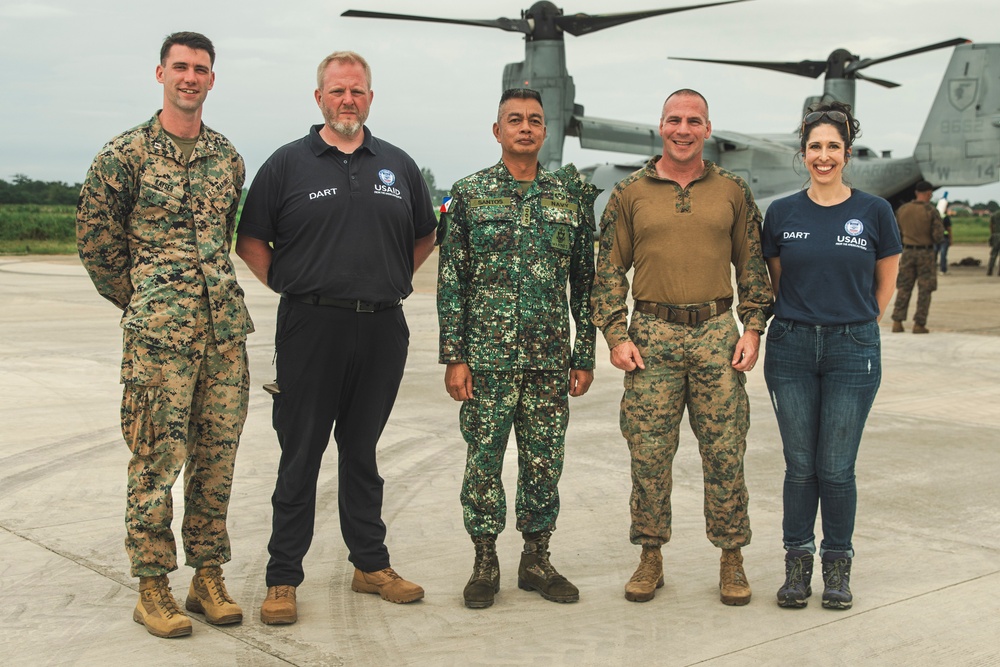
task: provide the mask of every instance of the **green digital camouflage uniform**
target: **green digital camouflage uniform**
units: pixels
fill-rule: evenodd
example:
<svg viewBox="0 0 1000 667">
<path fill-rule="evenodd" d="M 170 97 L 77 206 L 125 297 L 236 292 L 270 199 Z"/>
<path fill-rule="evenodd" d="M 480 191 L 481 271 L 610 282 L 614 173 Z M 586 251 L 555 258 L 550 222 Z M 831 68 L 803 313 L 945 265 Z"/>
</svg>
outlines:
<svg viewBox="0 0 1000 667">
<path fill-rule="evenodd" d="M 517 440 L 519 470 L 515 509 L 519 532 L 553 531 L 559 508 L 558 483 L 563 467 L 565 434 L 569 415 L 569 369 L 590 370 L 594 367 L 595 328 L 590 321 L 590 289 L 594 273 L 593 203 L 600 190 L 584 182 L 571 164 L 554 174 L 540 167 L 536 178 L 524 195 L 502 161 L 458 182 L 453 188 L 454 201 L 445 222 L 448 226 L 439 259 L 438 310 L 440 329 L 440 363 L 467 362 L 473 374 L 473 399 L 464 402 L 460 412 L 460 428 L 469 448 L 461 495 L 466 529 L 472 536 L 501 533 L 506 522 L 506 500 L 501 478 L 503 458 L 512 426 Z M 566 295 L 566 283 L 576 332 L 573 346 Z"/>
<path fill-rule="evenodd" d="M 185 470 L 183 541 L 188 565 L 198 567 L 223 564 L 231 558 L 226 518 L 236 452 L 246 414 L 249 382 L 245 338 L 253 329 L 229 254 L 245 171 L 243 160 L 228 140 L 204 125 L 188 162 L 155 116 L 149 121 L 109 141 L 95 159 L 84 182 L 77 214 L 78 251 L 99 293 L 124 311 L 121 321 L 124 332 L 121 380 L 124 385 L 121 413 L 123 435 L 132 455 L 128 470 L 127 529 L 126 546 L 133 576 L 156 576 L 177 569 L 176 548 L 172 530 L 172 486 L 183 466 Z"/>
<path fill-rule="evenodd" d="M 919 289 L 913 319 L 914 323 L 923 326 L 927 321 L 933 291 L 937 290 L 937 265 L 935 247 L 944 239 L 944 228 L 942 219 L 935 206 L 928 202 L 911 201 L 901 206 L 895 213 L 903 241 L 903 248 L 896 285 L 897 293 L 891 319 L 898 322 L 906 321 L 908 308 L 914 286 Z"/>
<path fill-rule="evenodd" d="M 634 283 L 644 279 L 644 272 L 672 271 L 670 266 L 640 264 L 640 243 L 649 242 L 624 232 L 639 203 L 623 204 L 622 199 L 629 187 L 647 177 L 665 184 L 657 189 L 656 198 L 641 202 L 647 209 L 676 211 L 680 219 L 704 226 L 703 207 L 728 202 L 735 218 L 725 235 L 732 241 L 719 247 L 728 276 L 730 263 L 735 264 L 739 297 L 738 313 L 746 329 L 764 330 L 774 300 L 760 246 L 761 215 L 745 182 L 708 161 L 703 175 L 684 189 L 656 174 L 655 157 L 616 186 L 602 217 L 600 243 L 592 301 L 595 321 L 611 348 L 628 341 L 635 343 L 646 367 L 625 374 L 625 391 L 621 402 L 620 427 L 630 449 L 632 468 L 631 519 L 630 539 L 635 545 L 660 546 L 671 538 L 672 463 L 678 447 L 680 422 L 686 405 L 692 430 L 698 439 L 704 474 L 704 509 L 708 539 L 723 550 L 748 545 L 751 535 L 747 510 L 748 497 L 743 466 L 749 420 L 749 408 L 744 373 L 732 369 L 731 360 L 740 335 L 730 310 L 694 325 L 666 321 L 648 313 L 634 311 L 629 324 L 626 298 L 630 287 L 627 272 L 635 265 Z M 690 195 L 699 182 L 713 182 L 720 195 Z M 673 277 L 685 283 L 700 278 L 686 273 Z M 629 248 L 618 247 L 621 232 Z M 731 287 L 728 292 L 713 298 L 731 297 Z"/>
</svg>

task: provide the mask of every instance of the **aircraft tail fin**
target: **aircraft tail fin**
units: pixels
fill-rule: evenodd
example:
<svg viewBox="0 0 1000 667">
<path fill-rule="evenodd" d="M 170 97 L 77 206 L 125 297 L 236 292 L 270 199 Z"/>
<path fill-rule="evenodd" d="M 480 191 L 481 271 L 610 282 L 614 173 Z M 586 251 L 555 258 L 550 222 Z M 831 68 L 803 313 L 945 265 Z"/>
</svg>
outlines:
<svg viewBox="0 0 1000 667">
<path fill-rule="evenodd" d="M 915 150 L 915 157 L 924 178 L 936 186 L 970 186 L 991 183 L 1000 180 L 1000 44 L 965 44 L 956 47 Z"/>
</svg>

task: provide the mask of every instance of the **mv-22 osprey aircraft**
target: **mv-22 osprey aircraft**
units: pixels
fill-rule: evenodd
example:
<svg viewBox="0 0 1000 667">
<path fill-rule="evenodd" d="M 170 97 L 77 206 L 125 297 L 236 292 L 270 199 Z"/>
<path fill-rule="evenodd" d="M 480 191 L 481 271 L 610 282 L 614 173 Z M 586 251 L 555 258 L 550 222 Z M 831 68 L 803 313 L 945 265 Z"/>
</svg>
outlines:
<svg viewBox="0 0 1000 667">
<path fill-rule="evenodd" d="M 858 79 L 889 87 L 898 84 L 866 76 L 859 71 L 876 64 L 939 48 L 956 47 L 912 157 L 884 158 L 865 147 L 856 144 L 849 174 L 853 186 L 888 199 L 895 206 L 911 197 L 913 185 L 923 178 L 938 186 L 973 186 L 1000 181 L 1000 44 L 972 44 L 960 38 L 874 59 L 862 59 L 840 48 L 825 60 L 787 63 L 707 61 L 772 69 L 815 78 L 825 73 L 824 96 L 854 105 L 854 87 Z M 564 137 L 577 136 L 583 148 L 651 156 L 663 150 L 657 126 L 584 116 L 584 108 L 575 102 L 575 85 L 566 68 L 564 34 L 580 36 L 640 19 L 689 10 L 748 1 L 734 0 L 674 8 L 602 15 L 566 14 L 552 2 L 541 1 L 522 11 L 520 19 L 473 19 L 441 18 L 351 10 L 342 16 L 404 20 L 478 26 L 524 33 L 525 61 L 505 65 L 502 88 L 530 87 L 540 91 L 546 113 L 548 136 L 539 159 L 550 170 L 561 166 Z M 801 189 L 805 173 L 796 171 L 797 134 L 753 135 L 715 129 L 705 145 L 705 157 L 747 180 L 763 210 L 772 199 Z M 583 170 L 596 185 L 607 189 L 642 164 L 607 164 Z"/>
</svg>

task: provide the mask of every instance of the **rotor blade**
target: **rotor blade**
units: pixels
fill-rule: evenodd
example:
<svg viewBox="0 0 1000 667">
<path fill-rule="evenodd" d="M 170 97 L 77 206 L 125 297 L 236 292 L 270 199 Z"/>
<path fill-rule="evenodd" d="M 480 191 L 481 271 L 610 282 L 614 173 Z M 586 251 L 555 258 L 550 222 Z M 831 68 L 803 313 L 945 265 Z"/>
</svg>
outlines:
<svg viewBox="0 0 1000 667">
<path fill-rule="evenodd" d="M 614 14 L 592 15 L 581 13 L 565 16 L 555 17 L 555 23 L 565 32 L 575 36 L 579 36 L 626 23 L 651 17 L 689 10 L 748 1 L 749 0 L 728 0 L 723 2 L 716 2 L 676 8 L 642 11 Z"/>
<path fill-rule="evenodd" d="M 872 59 L 864 59 L 847 67 L 845 72 L 852 73 L 873 65 L 933 50 L 969 43 L 971 41 L 962 37 L 953 39 L 922 47 L 880 58 Z"/>
<path fill-rule="evenodd" d="M 778 62 L 756 61 L 724 60 L 671 57 L 669 59 L 722 64 L 742 66 L 766 69 L 812 78 L 816 78 L 824 72 L 827 65 L 826 61 L 817 61 L 805 60 L 798 62 Z"/>
<path fill-rule="evenodd" d="M 442 18 L 390 13 L 375 12 L 359 10 L 346 10 L 341 16 L 352 17 L 404 20 L 439 23 L 465 25 L 494 28 L 512 32 L 531 33 L 531 28 L 528 21 L 503 18 L 488 20 Z"/>
<path fill-rule="evenodd" d="M 892 88 L 899 87 L 900 84 L 893 82 L 868 76 L 863 75 L 859 73 L 855 73 L 854 78 L 867 81 L 888 88 Z"/>
</svg>

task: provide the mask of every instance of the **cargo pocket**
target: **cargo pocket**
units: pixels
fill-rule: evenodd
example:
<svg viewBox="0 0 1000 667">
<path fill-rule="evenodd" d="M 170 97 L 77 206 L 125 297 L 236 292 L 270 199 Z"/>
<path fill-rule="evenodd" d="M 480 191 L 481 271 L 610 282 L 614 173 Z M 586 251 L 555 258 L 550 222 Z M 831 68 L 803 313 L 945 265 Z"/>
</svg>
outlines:
<svg viewBox="0 0 1000 667">
<path fill-rule="evenodd" d="M 125 379 L 121 412 L 122 433 L 128 447 L 134 455 L 143 457 L 151 455 L 155 450 L 159 433 L 155 423 L 155 416 L 160 409 L 161 389 L 163 382 L 162 370 L 158 367 L 151 367 L 142 363 L 138 358 L 132 358 L 131 376 Z"/>
</svg>

